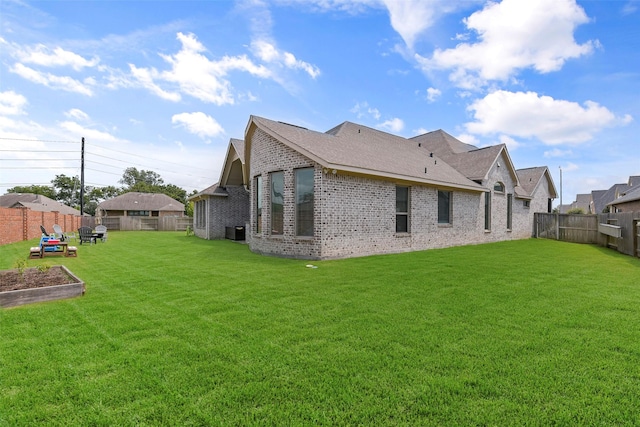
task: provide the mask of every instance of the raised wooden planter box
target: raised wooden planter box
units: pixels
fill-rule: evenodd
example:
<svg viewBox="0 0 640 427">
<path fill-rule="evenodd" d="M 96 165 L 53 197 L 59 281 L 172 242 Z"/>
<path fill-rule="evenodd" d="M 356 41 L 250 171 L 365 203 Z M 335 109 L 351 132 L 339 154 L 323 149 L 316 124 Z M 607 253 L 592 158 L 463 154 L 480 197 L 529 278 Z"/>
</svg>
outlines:
<svg viewBox="0 0 640 427">
<path fill-rule="evenodd" d="M 11 307 L 40 302 L 77 297 L 85 294 L 85 283 L 72 273 L 64 266 L 60 266 L 65 273 L 69 276 L 71 283 L 67 284 L 25 289 L 0 292 L 0 307 Z"/>
</svg>

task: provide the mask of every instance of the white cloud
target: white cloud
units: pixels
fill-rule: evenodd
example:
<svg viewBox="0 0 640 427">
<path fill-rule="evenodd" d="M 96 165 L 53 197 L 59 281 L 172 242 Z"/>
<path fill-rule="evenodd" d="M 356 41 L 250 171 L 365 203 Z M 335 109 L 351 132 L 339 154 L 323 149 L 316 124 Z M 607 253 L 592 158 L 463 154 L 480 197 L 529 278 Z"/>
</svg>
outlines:
<svg viewBox="0 0 640 427">
<path fill-rule="evenodd" d="M 13 91 L 7 91 L 3 92 L 0 92 L 0 114 L 7 115 L 20 115 L 25 114 L 24 108 L 28 103 L 26 97 Z"/>
<path fill-rule="evenodd" d="M 402 131 L 404 128 L 404 121 L 398 118 L 392 118 L 394 119 L 387 120 L 377 125 L 378 128 L 384 129 L 394 133 L 398 133 Z"/>
<path fill-rule="evenodd" d="M 570 150 L 562 150 L 558 148 L 554 148 L 554 149 L 546 151 L 543 154 L 545 158 L 552 158 L 569 156 L 573 154 L 574 153 Z"/>
<path fill-rule="evenodd" d="M 430 87 L 430 88 L 427 89 L 427 100 L 430 102 L 435 102 L 435 100 L 441 96 L 441 91 L 438 89 Z"/>
<path fill-rule="evenodd" d="M 413 49 L 415 41 L 418 36 L 432 25 L 435 19 L 437 9 L 442 7 L 442 3 L 437 1 L 417 0 L 382 0 L 389 12 L 391 24 L 394 29 L 403 39 L 408 48 Z"/>
<path fill-rule="evenodd" d="M 622 13 L 623 15 L 627 15 L 632 14 L 638 11 L 640 5 L 640 1 L 638 0 L 628 0 L 626 4 L 624 5 L 622 9 Z"/>
<path fill-rule="evenodd" d="M 275 63 L 291 69 L 300 69 L 307 73 L 310 77 L 314 79 L 320 75 L 320 70 L 318 67 L 303 61 L 297 59 L 292 53 L 284 51 L 279 51 L 274 44 L 265 40 L 255 40 L 251 43 L 251 47 L 254 54 L 263 61 L 269 63 Z"/>
<path fill-rule="evenodd" d="M 93 95 L 92 89 L 87 85 L 79 81 L 67 76 L 58 76 L 47 73 L 40 72 L 31 68 L 27 67 L 20 63 L 17 63 L 9 70 L 25 79 L 48 87 L 54 89 L 77 93 L 89 96 Z"/>
<path fill-rule="evenodd" d="M 573 35 L 576 27 L 589 21 L 583 9 L 572 0 L 538 0 L 534 1 L 504 0 L 500 3 L 490 2 L 481 10 L 474 13 L 463 21 L 469 30 L 477 34 L 477 42 L 462 43 L 451 49 L 436 49 L 430 59 L 416 54 L 416 58 L 425 70 L 442 69 L 451 70 L 450 80 L 459 87 L 467 89 L 476 89 L 485 85 L 490 81 L 507 81 L 519 71 L 526 68 L 533 68 L 541 74 L 559 70 L 567 60 L 591 53 L 598 42 L 590 41 L 583 44 L 577 44 Z"/>
<path fill-rule="evenodd" d="M 163 89 L 161 87 L 154 83 L 154 78 L 159 78 L 159 74 L 155 69 L 137 68 L 134 64 L 129 64 L 131 74 L 140 86 L 148 90 L 152 93 L 161 98 L 170 101 L 177 102 L 181 100 L 181 95 L 176 92 L 170 92 Z M 129 81 L 122 79 L 112 80 L 112 84 L 127 86 L 129 85 Z"/>
<path fill-rule="evenodd" d="M 85 127 L 73 121 L 67 121 L 60 123 L 59 127 L 67 132 L 72 134 L 67 137 L 67 139 L 79 139 L 83 137 L 90 141 L 113 143 L 125 143 L 129 141 L 124 140 L 105 132 Z"/>
<path fill-rule="evenodd" d="M 376 120 L 380 119 L 381 115 L 378 109 L 369 106 L 368 102 L 359 102 L 349 111 L 356 114 L 357 118 L 361 118 L 366 116 L 370 116 Z"/>
<path fill-rule="evenodd" d="M 170 70 L 160 72 L 153 68 L 139 68 L 134 65 L 130 64 L 132 75 L 141 86 L 147 88 L 153 93 L 167 100 L 176 101 L 180 99 L 180 94 L 163 89 L 157 82 L 162 82 L 176 84 L 182 92 L 202 101 L 219 105 L 234 104 L 235 99 L 232 93 L 231 84 L 227 77 L 231 71 L 242 71 L 261 78 L 273 78 L 271 71 L 264 66 L 255 64 L 245 55 L 237 56 L 225 56 L 218 60 L 211 60 L 204 55 L 206 49 L 197 39 L 195 35 L 178 33 L 177 38 L 182 44 L 181 50 L 173 55 L 159 54 L 171 66 Z"/>
<path fill-rule="evenodd" d="M 569 162 L 564 166 L 562 167 L 562 171 L 565 172 L 569 172 L 574 171 L 580 169 L 578 165 L 574 163 L 570 162 Z"/>
<path fill-rule="evenodd" d="M 477 136 L 466 133 L 465 133 L 458 135 L 456 138 L 461 141 L 468 144 L 472 145 L 477 146 L 481 143 L 480 142 L 476 137 Z"/>
<path fill-rule="evenodd" d="M 45 45 L 40 44 L 32 48 L 27 48 L 23 50 L 16 50 L 15 55 L 21 62 L 49 67 L 61 67 L 68 66 L 80 72 L 83 68 L 96 66 L 99 62 L 99 58 L 95 58 L 88 60 L 77 54 L 63 49 L 60 47 L 51 50 Z"/>
<path fill-rule="evenodd" d="M 172 116 L 172 123 L 176 124 L 184 128 L 189 132 L 202 138 L 213 137 L 223 134 L 224 130 L 220 124 L 213 118 L 201 112 L 196 112 L 192 113 L 183 113 Z"/>
<path fill-rule="evenodd" d="M 70 109 L 70 110 L 64 113 L 66 117 L 77 120 L 82 121 L 88 121 L 90 116 L 81 110 L 77 109 Z"/>
<path fill-rule="evenodd" d="M 523 145 L 521 143 L 506 135 L 500 135 L 499 139 L 499 143 L 501 144 L 505 144 L 510 151 L 513 151 Z"/>
<path fill-rule="evenodd" d="M 468 6 L 473 1 L 458 2 L 445 2 L 438 0 L 278 0 L 274 2 L 287 5 L 292 4 L 309 7 L 313 10 L 324 12 L 343 12 L 353 15 L 364 13 L 369 9 L 386 9 L 389 15 L 391 26 L 402 38 L 408 48 L 412 50 L 419 37 L 426 32 L 440 16 Z M 264 5 L 263 1 L 244 1 L 254 9 L 259 5 Z M 271 24 L 270 15 L 268 20 L 262 20 Z"/>
<path fill-rule="evenodd" d="M 492 134 L 501 134 L 525 138 L 537 138 L 546 144 L 581 143 L 590 140 L 595 133 L 606 127 L 628 123 L 631 119 L 629 115 L 619 119 L 609 110 L 592 101 L 586 101 L 583 105 L 573 102 L 554 99 L 548 96 L 541 96 L 534 92 L 511 92 L 499 90 L 473 102 L 467 109 L 473 113 L 475 121 L 464 124 L 468 133 L 485 135 Z"/>
</svg>

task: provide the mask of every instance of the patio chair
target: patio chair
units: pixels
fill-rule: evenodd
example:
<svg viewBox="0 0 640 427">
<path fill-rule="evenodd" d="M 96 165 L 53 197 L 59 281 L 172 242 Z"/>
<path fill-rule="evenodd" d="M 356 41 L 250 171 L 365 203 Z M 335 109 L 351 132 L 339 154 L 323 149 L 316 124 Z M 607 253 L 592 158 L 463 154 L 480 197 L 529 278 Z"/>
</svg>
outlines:
<svg viewBox="0 0 640 427">
<path fill-rule="evenodd" d="M 76 242 L 77 240 L 76 233 L 74 232 L 63 232 L 61 226 L 57 224 L 53 224 L 54 233 L 55 233 L 57 237 L 59 237 L 61 241 L 69 241 L 73 238 Z"/>
<path fill-rule="evenodd" d="M 78 228 L 78 233 L 80 241 L 80 246 L 84 241 L 84 243 L 88 243 L 90 244 L 95 243 L 96 238 L 94 236 L 91 228 L 86 226 L 85 226 Z"/>
<path fill-rule="evenodd" d="M 53 227 L 55 237 L 59 238 L 61 241 L 65 241 L 66 240 L 65 235 L 62 230 L 61 226 L 57 224 L 54 224 Z"/>
<path fill-rule="evenodd" d="M 106 242 L 107 240 L 107 227 L 103 225 L 99 225 L 95 227 L 95 234 L 99 235 L 101 239 L 102 242 Z"/>
<path fill-rule="evenodd" d="M 51 235 L 48 233 L 43 225 L 40 225 L 41 232 L 46 236 L 47 236 Z"/>
</svg>

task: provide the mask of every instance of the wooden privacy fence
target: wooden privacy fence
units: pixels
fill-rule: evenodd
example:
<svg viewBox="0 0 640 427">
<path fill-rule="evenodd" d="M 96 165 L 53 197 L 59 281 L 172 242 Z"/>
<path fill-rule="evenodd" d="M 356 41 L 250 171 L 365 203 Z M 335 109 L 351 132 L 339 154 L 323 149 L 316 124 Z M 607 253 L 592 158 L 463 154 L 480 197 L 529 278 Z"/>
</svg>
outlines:
<svg viewBox="0 0 640 427">
<path fill-rule="evenodd" d="M 173 216 L 159 217 L 139 217 L 115 216 L 113 217 L 101 217 L 101 223 L 106 226 L 108 230 L 131 231 L 186 231 L 188 227 L 193 228 L 193 219 L 190 217 L 177 217 Z"/>
<path fill-rule="evenodd" d="M 537 238 L 547 238 L 576 243 L 595 244 L 616 249 L 622 253 L 633 256 L 640 256 L 640 212 L 628 212 L 624 213 L 608 213 L 596 215 L 563 214 L 543 213 L 534 213 L 533 236 Z"/>
</svg>

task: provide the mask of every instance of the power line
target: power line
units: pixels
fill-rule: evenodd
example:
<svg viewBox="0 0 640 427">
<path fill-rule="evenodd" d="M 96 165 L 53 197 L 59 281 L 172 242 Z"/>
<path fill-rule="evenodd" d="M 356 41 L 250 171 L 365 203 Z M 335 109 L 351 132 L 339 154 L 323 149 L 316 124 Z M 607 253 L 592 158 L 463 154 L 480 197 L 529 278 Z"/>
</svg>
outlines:
<svg viewBox="0 0 640 427">
<path fill-rule="evenodd" d="M 43 166 L 41 167 L 34 166 L 30 167 L 3 167 L 3 169 L 19 170 L 36 169 L 77 169 L 77 167 L 54 166 Z"/>
<path fill-rule="evenodd" d="M 24 150 L 4 149 L 0 149 L 0 151 L 5 152 L 18 152 L 37 153 L 77 153 L 77 150 Z"/>
<path fill-rule="evenodd" d="M 208 169 L 195 167 L 192 165 L 187 165 L 159 159 L 150 158 L 149 156 L 136 154 L 111 148 L 98 145 L 93 143 L 94 146 L 105 150 L 140 158 L 153 161 L 160 162 L 193 169 L 207 170 Z M 31 142 L 63 143 L 68 143 L 77 144 L 81 141 L 57 140 L 50 140 L 34 139 L 18 138 L 0 137 L 0 140 L 7 140 Z M 27 152 L 31 153 L 40 152 L 45 152 L 49 153 L 54 152 L 76 152 L 78 151 L 54 150 L 20 150 L 0 149 L 0 151 L 11 152 Z M 123 161 L 119 159 L 110 158 L 106 156 L 102 156 L 103 157 L 118 161 Z M 91 153 L 87 151 L 86 154 L 90 154 L 98 156 L 102 155 Z M 142 164 L 138 166 L 145 167 Z"/>
<path fill-rule="evenodd" d="M 14 138 L 4 137 L 0 137 L 0 140 L 25 141 L 23 142 L 37 142 L 58 143 L 79 143 L 79 141 L 59 140 L 50 140 L 30 139 Z"/>
<path fill-rule="evenodd" d="M 158 161 L 183 167 L 194 168 L 192 167 L 194 166 L 181 164 L 164 160 L 150 158 L 149 156 L 145 156 L 117 150 L 110 148 L 100 146 L 96 146 L 108 151 L 111 151 L 136 157 L 142 158 L 146 160 Z M 96 155 L 100 156 L 98 154 L 87 152 L 89 154 Z M 206 170 L 207 169 L 201 168 L 195 168 L 198 169 Z"/>
<path fill-rule="evenodd" d="M 30 162 L 41 161 L 76 161 L 79 159 L 64 159 L 54 158 L 50 159 L 46 158 L 42 158 L 38 159 L 0 159 L 0 161 L 26 161 Z"/>
</svg>

